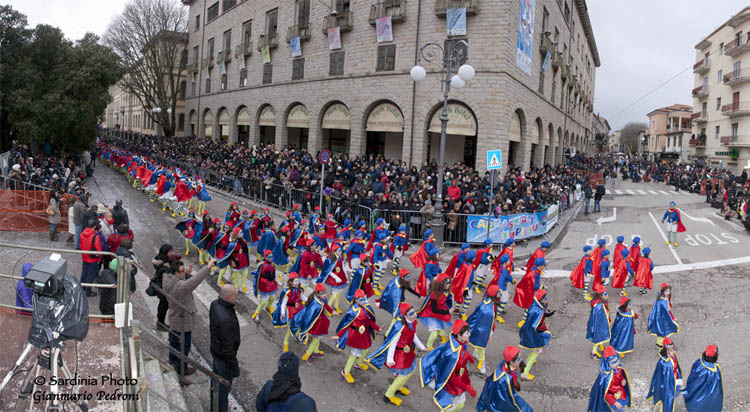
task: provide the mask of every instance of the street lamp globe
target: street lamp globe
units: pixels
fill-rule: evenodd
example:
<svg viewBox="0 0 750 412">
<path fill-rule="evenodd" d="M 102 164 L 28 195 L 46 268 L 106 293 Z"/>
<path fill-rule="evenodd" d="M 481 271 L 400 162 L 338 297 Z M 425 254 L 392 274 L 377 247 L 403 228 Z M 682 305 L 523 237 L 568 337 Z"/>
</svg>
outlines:
<svg viewBox="0 0 750 412">
<path fill-rule="evenodd" d="M 171 107 L 167 109 L 167 113 L 171 115 L 172 111 L 172 108 Z"/>
<path fill-rule="evenodd" d="M 155 107 L 154 109 L 153 107 L 153 112 L 158 113 L 162 112 L 161 111 L 161 108 L 159 107 Z"/>
<path fill-rule="evenodd" d="M 465 86 L 465 82 L 458 75 L 454 75 L 451 79 L 451 87 L 456 88 L 462 88 Z"/>
<path fill-rule="evenodd" d="M 424 80 L 426 77 L 426 73 L 425 68 L 419 65 L 415 65 L 410 71 L 410 76 L 413 81 L 417 81 L 418 82 Z"/>
<path fill-rule="evenodd" d="M 458 70 L 458 75 L 462 81 L 470 81 L 474 78 L 475 74 L 475 70 L 472 66 L 468 64 L 463 64 L 465 65 L 460 66 Z"/>
</svg>

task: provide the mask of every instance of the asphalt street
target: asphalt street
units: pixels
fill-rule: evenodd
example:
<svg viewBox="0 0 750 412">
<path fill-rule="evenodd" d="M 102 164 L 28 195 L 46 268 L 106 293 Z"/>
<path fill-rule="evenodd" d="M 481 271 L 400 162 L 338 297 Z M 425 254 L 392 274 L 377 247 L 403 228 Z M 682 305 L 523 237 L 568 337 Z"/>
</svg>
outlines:
<svg viewBox="0 0 750 412">
<path fill-rule="evenodd" d="M 583 246 L 604 237 L 610 249 L 614 248 L 613 239 L 622 233 L 627 240 L 636 235 L 641 237 L 643 246 L 651 247 L 653 260 L 657 266 L 654 285 L 669 282 L 673 287 L 674 313 L 681 326 L 680 333 L 674 337 L 683 370 L 687 373 L 692 363 L 709 343 L 719 345 L 725 392 L 725 411 L 745 411 L 750 409 L 746 394 L 750 381 L 746 371 L 750 363 L 745 343 L 750 322 L 745 314 L 750 312 L 750 304 L 745 297 L 750 289 L 747 271 L 750 266 L 746 245 L 750 239 L 740 228 L 717 217 L 699 195 L 671 193 L 672 187 L 650 183 L 619 182 L 602 201 L 602 212 L 585 216 L 581 211 L 548 254 L 549 269 L 542 280 L 550 294 L 550 307 L 558 312 L 547 323 L 554 336 L 531 372 L 538 377 L 532 382 L 521 382 L 521 396 L 537 411 L 581 411 L 586 409 L 590 389 L 598 373 L 599 362 L 590 358 L 591 345 L 584 338 L 590 306 L 570 284 L 567 275 L 581 258 Z M 302 389 L 316 400 L 319 411 L 437 410 L 428 388 L 419 388 L 419 377 L 416 373 L 407 385 L 413 390 L 399 409 L 382 402 L 390 375 L 386 372 L 354 371 L 355 384 L 349 385 L 339 375 L 348 354 L 336 351 L 326 340 L 323 347 L 327 358 L 300 366 Z M 130 216 L 131 226 L 136 235 L 135 252 L 150 270 L 150 261 L 162 243 L 172 243 L 179 252 L 184 251 L 184 240 L 174 228 L 176 220 L 161 211 L 161 207 L 130 186 L 122 174 L 100 165 L 96 170 L 96 183 L 88 184 L 96 202 L 111 204 L 120 197 Z M 267 315 L 258 326 L 249 317 L 256 305 L 251 296 L 240 296 L 237 307 L 241 321 L 242 345 L 238 354 L 243 375 L 233 384 L 232 393 L 240 408 L 253 411 L 256 393 L 276 370 L 276 362 L 282 350 L 283 329 L 274 329 Z M 622 361 L 632 381 L 635 411 L 651 411 L 645 400 L 648 387 L 658 356 L 654 346 L 655 339 L 646 333 L 646 321 L 655 297 L 653 292 L 649 295 L 631 294 L 637 314 L 635 351 Z M 504 346 L 519 344 L 517 324 L 523 312 L 510 303 L 504 324 L 498 324 L 487 351 L 488 373 L 500 362 Z M 193 330 L 194 354 L 210 361 L 207 306 L 218 296 L 214 277 L 197 290 L 201 323 Z M 677 201 L 688 232 L 679 235 L 679 247 L 666 247 L 662 232 L 661 218 L 670 200 Z M 142 276 L 135 297 L 136 315 L 150 325 L 154 323 L 156 301 L 143 293 L 148 281 Z M 16 234 L 0 231 L 0 240 L 47 245 L 46 234 Z M 1 251 L 3 273 L 8 273 L 24 253 Z M 208 207 L 214 216 L 223 216 L 230 200 L 216 195 Z M 480 392 L 486 378 L 473 369 L 472 384 Z M 385 329 L 391 320 L 385 312 L 376 309 L 379 324 Z M 12 301 L 14 293 L 4 283 L 0 297 L 5 302 Z M 290 349 L 301 356 L 306 347 L 294 341 Z M 469 398 L 465 410 L 474 410 L 476 398 Z M 406 301 L 416 306 L 420 301 L 409 294 Z M 339 318 L 333 317 L 329 331 L 332 335 Z M 191 253 L 186 259 L 197 267 L 197 258 Z M 427 330 L 419 328 L 422 341 L 427 339 Z M 208 391 L 203 383 L 193 391 Z M 207 393 L 196 397 L 207 403 Z M 401 264 L 412 270 L 407 258 Z M 158 345 L 150 345 L 150 350 L 159 351 Z M 685 410 L 680 399 L 677 410 Z"/>
</svg>

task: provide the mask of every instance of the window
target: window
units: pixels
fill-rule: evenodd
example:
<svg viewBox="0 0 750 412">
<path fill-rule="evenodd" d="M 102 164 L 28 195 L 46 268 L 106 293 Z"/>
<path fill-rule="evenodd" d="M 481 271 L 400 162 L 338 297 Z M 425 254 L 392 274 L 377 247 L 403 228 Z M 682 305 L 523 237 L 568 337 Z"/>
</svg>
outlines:
<svg viewBox="0 0 750 412">
<path fill-rule="evenodd" d="M 207 56 L 209 57 L 213 57 L 214 55 L 214 38 L 210 38 L 208 41 L 208 52 Z"/>
<path fill-rule="evenodd" d="M 724 47 L 724 43 L 722 43 L 724 42 L 720 43 L 719 48 L 719 55 L 723 55 L 724 53 L 723 51 Z"/>
<path fill-rule="evenodd" d="M 221 74 L 220 89 L 221 91 L 225 91 L 227 88 L 227 74 L 225 73 L 223 74 Z"/>
<path fill-rule="evenodd" d="M 194 80 L 191 84 L 191 96 L 195 96 L 197 92 L 197 84 Z"/>
<path fill-rule="evenodd" d="M 334 5 L 334 10 L 338 12 L 339 14 L 350 11 L 350 0 L 335 0 L 333 1 Z"/>
<path fill-rule="evenodd" d="M 247 69 L 241 69 L 239 75 L 239 87 L 246 87 L 247 85 Z"/>
<path fill-rule="evenodd" d="M 707 102 L 703 102 L 702 105 L 702 116 L 700 117 L 706 117 L 707 113 Z"/>
<path fill-rule="evenodd" d="M 554 43 L 557 43 L 559 38 L 559 31 L 557 27 L 555 27 L 554 32 Z"/>
<path fill-rule="evenodd" d="M 243 34 L 243 41 L 242 39 L 243 44 L 248 45 L 251 43 L 252 25 L 252 20 L 247 20 L 249 21 L 244 22 L 242 26 Z"/>
<path fill-rule="evenodd" d="M 263 65 L 263 76 L 262 83 L 264 84 L 268 84 L 272 83 L 272 65 L 273 64 L 269 63 Z"/>
<path fill-rule="evenodd" d="M 196 15 L 195 18 L 195 31 L 198 31 L 200 28 L 200 15 Z"/>
<path fill-rule="evenodd" d="M 192 63 L 197 64 L 199 63 L 199 46 L 194 46 L 193 51 L 193 56 Z"/>
<path fill-rule="evenodd" d="M 217 0 L 217 2 L 210 6 L 207 11 L 207 21 L 209 22 L 218 17 L 219 11 L 219 3 Z"/>
<path fill-rule="evenodd" d="M 223 37 L 224 41 L 224 45 L 223 50 L 224 50 L 224 54 L 227 55 L 231 56 L 231 29 L 224 32 Z"/>
<path fill-rule="evenodd" d="M 708 85 L 708 78 L 707 76 L 702 79 L 702 84 L 704 91 L 707 89 Z"/>
<path fill-rule="evenodd" d="M 225 12 L 229 9 L 233 7 L 237 4 L 237 0 L 223 0 L 223 12 Z"/>
<path fill-rule="evenodd" d="M 721 109 L 721 97 L 718 97 L 716 100 L 716 111 L 722 110 Z"/>
<path fill-rule="evenodd" d="M 205 80 L 205 93 L 208 94 L 211 92 L 211 81 L 210 77 L 207 77 Z"/>
<path fill-rule="evenodd" d="M 186 96 L 186 90 L 187 84 L 186 86 L 186 81 L 182 81 L 180 84 L 180 94 L 179 92 L 180 99 L 182 99 L 184 100 Z"/>
<path fill-rule="evenodd" d="M 310 9 L 310 0 L 297 0 L 296 5 L 296 14 L 297 18 L 295 23 L 300 26 L 307 26 L 309 21 Z"/>
<path fill-rule="evenodd" d="M 340 75 L 344 75 L 344 62 L 345 52 L 341 51 L 339 52 L 335 52 L 330 54 L 330 60 L 329 75 L 333 76 Z"/>
<path fill-rule="evenodd" d="M 737 140 L 736 139 L 738 135 L 738 123 L 733 123 L 731 126 L 732 129 L 731 134 L 733 140 Z"/>
<path fill-rule="evenodd" d="M 554 100 L 556 89 L 556 78 L 553 74 L 552 82 L 550 99 L 553 103 L 554 105 Z"/>
<path fill-rule="evenodd" d="M 542 32 L 545 32 L 546 30 L 549 18 L 549 13 L 546 8 L 547 7 L 543 7 L 543 13 L 542 28 Z"/>
<path fill-rule="evenodd" d="M 567 3 L 567 1 L 564 6 L 564 18 L 566 23 L 569 23 L 570 15 L 570 9 Z"/>
<path fill-rule="evenodd" d="M 737 78 L 740 77 L 741 65 L 741 61 L 735 61 L 733 65 L 733 77 Z"/>
<path fill-rule="evenodd" d="M 395 61 L 396 45 L 384 45 L 382 46 L 378 46 L 376 66 L 376 71 L 394 71 Z"/>
<path fill-rule="evenodd" d="M 720 126 L 715 126 L 715 139 L 719 139 L 720 130 Z"/>
<path fill-rule="evenodd" d="M 180 113 L 178 117 L 177 129 L 178 131 L 182 131 L 184 130 L 185 120 L 185 115 L 184 113 Z"/>
<path fill-rule="evenodd" d="M 269 37 L 277 33 L 278 21 L 278 9 L 275 9 L 268 12 L 266 16 L 266 33 Z"/>
<path fill-rule="evenodd" d="M 682 141 L 683 137 L 681 134 L 679 137 L 679 147 L 682 147 Z"/>
<path fill-rule="evenodd" d="M 543 95 L 544 93 L 544 85 L 545 79 L 544 70 L 540 70 L 539 81 L 538 92 Z"/>
<path fill-rule="evenodd" d="M 717 83 L 722 83 L 723 75 L 723 70 L 719 70 L 717 73 Z"/>
<path fill-rule="evenodd" d="M 303 79 L 304 77 L 304 58 L 297 58 L 292 61 L 292 80 L 296 80 Z"/>
</svg>

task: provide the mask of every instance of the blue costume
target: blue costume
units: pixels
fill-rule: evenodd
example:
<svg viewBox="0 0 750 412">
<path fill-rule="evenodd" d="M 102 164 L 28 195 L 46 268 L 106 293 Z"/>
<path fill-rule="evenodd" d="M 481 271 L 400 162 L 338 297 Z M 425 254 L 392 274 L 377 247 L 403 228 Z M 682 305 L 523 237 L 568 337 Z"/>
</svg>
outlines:
<svg viewBox="0 0 750 412">
<path fill-rule="evenodd" d="M 269 250 L 273 251 L 276 241 L 276 237 L 274 233 L 270 228 L 265 228 L 258 242 L 256 253 L 263 256 L 265 251 Z"/>
<path fill-rule="evenodd" d="M 610 260 L 606 260 L 603 258 L 610 255 L 610 251 L 606 249 L 602 252 L 602 258 L 600 266 L 601 279 L 603 283 L 605 281 L 604 280 L 609 278 L 610 274 Z"/>
<path fill-rule="evenodd" d="M 603 344 L 611 339 L 609 312 L 607 307 L 603 301 L 597 300 L 592 303 L 590 314 L 587 324 L 587 328 L 586 339 L 596 345 Z"/>
<path fill-rule="evenodd" d="M 551 337 L 551 333 L 544 327 L 537 333 L 537 329 L 542 326 L 545 315 L 545 307 L 535 296 L 532 303 L 528 310 L 528 314 L 524 323 L 519 331 L 520 341 L 519 347 L 530 350 L 543 349 L 547 344 Z"/>
<path fill-rule="evenodd" d="M 362 285 L 365 278 L 365 271 L 368 270 L 365 266 L 361 265 L 357 269 L 352 272 L 352 277 L 347 290 L 344 295 L 345 298 L 349 304 L 352 304 L 354 300 L 354 295 L 357 290 L 362 289 Z"/>
<path fill-rule="evenodd" d="M 632 352 L 634 348 L 634 337 L 635 333 L 634 324 L 635 313 L 631 310 L 624 312 L 618 308 L 616 318 L 612 325 L 611 332 L 611 339 L 610 344 L 616 351 L 620 355 L 626 354 Z"/>
<path fill-rule="evenodd" d="M 321 283 L 322 285 L 326 281 L 333 271 L 337 265 L 340 258 L 334 254 L 330 254 L 323 263 L 320 274 L 317 279 L 316 283 Z"/>
<path fill-rule="evenodd" d="M 442 409 L 449 409 L 452 405 L 452 395 L 445 390 L 445 386 L 453 373 L 460 359 L 468 349 L 467 344 L 460 343 L 454 335 L 451 335 L 448 342 L 442 344 L 421 358 L 419 365 L 421 386 L 423 387 L 434 381 L 435 387 L 433 398 L 434 402 Z"/>
<path fill-rule="evenodd" d="M 647 401 L 653 399 L 654 405 L 661 405 L 661 411 L 666 412 L 673 412 L 675 409 L 675 403 L 676 399 L 679 394 L 675 374 L 676 369 L 678 379 L 682 379 L 682 374 L 679 362 L 676 358 L 665 357 L 660 355 L 657 365 L 652 377 L 650 387 L 647 396 Z"/>
<path fill-rule="evenodd" d="M 381 370 L 388 360 L 388 351 L 393 345 L 397 345 L 404 328 L 409 328 L 413 333 L 415 330 L 419 321 L 411 323 L 399 319 L 391 326 L 387 333 L 383 343 L 370 355 L 365 359 L 371 366 L 377 370 Z M 399 375 L 410 375 L 416 368 L 417 363 L 416 359 L 409 368 L 399 369 L 389 367 L 390 372 Z M 413 350 L 415 346 L 409 346 L 409 350 Z M 415 336 L 417 342 L 419 338 Z"/>
<path fill-rule="evenodd" d="M 345 350 L 348 337 L 351 330 L 350 326 L 362 310 L 366 311 L 367 316 L 372 322 L 374 324 L 376 319 L 373 311 L 369 303 L 363 306 L 356 302 L 355 302 L 344 315 L 336 329 L 336 334 L 343 330 L 346 330 L 341 337 L 337 340 L 337 349 L 341 350 Z M 367 328 L 371 339 L 375 340 L 375 329 L 368 325 Z"/>
<path fill-rule="evenodd" d="M 286 248 L 286 242 L 284 236 L 280 236 L 276 241 L 273 247 L 272 253 L 273 255 L 273 264 L 280 266 L 286 265 L 289 263 Z"/>
<path fill-rule="evenodd" d="M 309 332 L 323 313 L 324 308 L 327 304 L 327 301 L 321 298 L 316 294 L 312 294 L 311 296 L 313 300 L 309 303 L 293 317 L 290 327 L 292 334 L 300 341 L 306 344 L 309 337 Z"/>
<path fill-rule="evenodd" d="M 477 306 L 472 314 L 468 317 L 466 321 L 470 328 L 470 337 L 469 342 L 473 347 L 486 348 L 495 326 L 494 320 L 497 313 L 497 307 L 490 297 L 485 297 L 480 305 Z"/>
<path fill-rule="evenodd" d="M 295 289 L 294 291 L 287 286 L 282 291 L 276 304 L 276 308 L 272 315 L 272 323 L 275 328 L 282 328 L 287 326 L 289 320 L 288 317 L 288 311 L 284 304 L 284 298 L 288 296 L 291 293 L 295 293 L 299 294 L 300 292 Z"/>
<path fill-rule="evenodd" d="M 671 310 L 671 304 L 670 299 L 660 293 L 657 298 L 648 319 L 648 330 L 649 334 L 661 337 L 668 337 L 679 332 L 679 325 L 672 319 Z"/>
<path fill-rule="evenodd" d="M 386 287 L 382 294 L 382 298 L 380 300 L 380 307 L 390 314 L 392 317 L 396 318 L 399 313 L 399 306 L 404 298 L 403 294 L 403 290 L 400 283 L 402 278 L 400 276 L 391 280 Z"/>
<path fill-rule="evenodd" d="M 439 264 L 439 262 L 427 262 L 424 267 L 424 271 L 426 278 L 432 281 L 438 274 L 442 273 L 442 270 Z"/>
<path fill-rule="evenodd" d="M 513 384 L 514 377 L 505 369 L 505 362 L 501 361 L 493 375 L 489 376 L 486 381 L 477 403 L 477 412 L 533 412 L 533 409 L 528 405 L 524 399 L 519 396 Z"/>
<path fill-rule="evenodd" d="M 612 361 L 617 360 L 617 356 L 615 352 L 608 348 L 601 360 L 599 374 L 591 389 L 587 411 L 590 412 L 608 412 L 615 411 L 614 405 L 611 405 L 606 398 L 612 386 L 614 378 L 620 373 L 617 384 L 622 389 L 617 393 L 612 395 L 616 400 L 620 402 L 623 408 L 631 406 L 631 391 L 629 379 L 627 373 L 619 364 L 613 369 L 610 364 Z"/>
<path fill-rule="evenodd" d="M 721 411 L 723 408 L 723 383 L 721 370 L 720 366 L 716 363 L 709 362 L 703 359 L 698 359 L 693 363 L 684 394 L 686 409 L 690 412 L 702 412 Z"/>
</svg>

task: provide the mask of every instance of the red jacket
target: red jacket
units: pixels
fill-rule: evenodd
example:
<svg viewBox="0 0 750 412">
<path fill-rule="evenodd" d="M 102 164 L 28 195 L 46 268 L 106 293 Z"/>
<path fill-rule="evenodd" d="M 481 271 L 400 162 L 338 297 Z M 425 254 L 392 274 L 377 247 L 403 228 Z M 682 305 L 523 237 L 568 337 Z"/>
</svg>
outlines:
<svg viewBox="0 0 750 412">
<path fill-rule="evenodd" d="M 418 323 L 416 320 L 412 325 L 407 324 L 402 328 L 400 337 L 396 344 L 396 349 L 394 355 L 394 363 L 395 361 L 394 369 L 408 369 L 413 365 L 416 356 L 415 351 L 414 337 Z"/>
<path fill-rule="evenodd" d="M 316 278 L 319 276 L 319 272 L 322 267 L 323 263 L 321 257 L 317 253 L 310 251 L 304 251 L 300 259 L 299 275 L 304 278 L 310 279 L 312 278 Z"/>
<path fill-rule="evenodd" d="M 440 314 L 434 313 L 431 307 L 432 302 L 435 301 L 437 309 L 439 309 L 447 312 L 451 311 L 447 304 L 447 294 L 441 293 L 436 297 L 434 293 L 430 295 L 429 300 L 426 304 L 424 308 L 419 315 L 421 317 L 429 317 L 437 319 L 448 322 L 452 319 L 450 313 Z"/>
<path fill-rule="evenodd" d="M 357 316 L 347 328 L 343 328 L 336 334 L 341 338 L 348 329 L 349 333 L 346 343 L 346 345 L 352 348 L 364 350 L 369 349 L 372 344 L 372 340 L 369 328 L 379 331 L 380 327 L 371 319 L 369 313 L 363 307 Z"/>
<path fill-rule="evenodd" d="M 261 266 L 259 275 L 258 284 L 258 290 L 262 293 L 270 293 L 274 292 L 278 289 L 278 285 L 276 282 L 276 270 L 273 264 L 264 262 Z"/>
<path fill-rule="evenodd" d="M 314 336 L 318 336 L 327 335 L 330 324 L 330 320 L 328 319 L 327 314 L 333 312 L 333 310 L 326 302 L 324 306 L 323 310 L 313 326 L 309 332 L 310 335 Z"/>
<path fill-rule="evenodd" d="M 128 233 L 125 235 L 118 233 L 114 233 L 109 236 L 106 241 L 107 245 L 109 246 L 109 250 L 113 252 L 117 251 L 117 250 L 123 239 L 130 238 L 131 240 L 135 239 L 132 230 L 128 229 Z"/>
<path fill-rule="evenodd" d="M 623 370 L 618 367 L 612 379 L 607 392 L 605 395 L 605 399 L 608 404 L 613 405 L 619 400 L 624 400 L 626 395 L 624 386 L 622 385 L 625 383 Z"/>
<path fill-rule="evenodd" d="M 474 396 L 477 394 L 471 385 L 469 373 L 467 366 L 468 362 L 474 363 L 474 359 L 469 352 L 467 344 L 461 345 L 459 350 L 461 351 L 457 364 L 447 382 L 444 389 L 450 394 L 454 396 L 459 396 L 468 390 L 470 395 Z"/>
<path fill-rule="evenodd" d="M 83 230 L 80 236 L 80 251 L 102 251 L 102 246 L 100 241 L 94 229 L 88 227 Z M 82 254 L 82 261 L 88 263 L 95 263 L 101 261 L 101 255 Z M 93 240 L 93 246 L 91 245 Z"/>
</svg>

